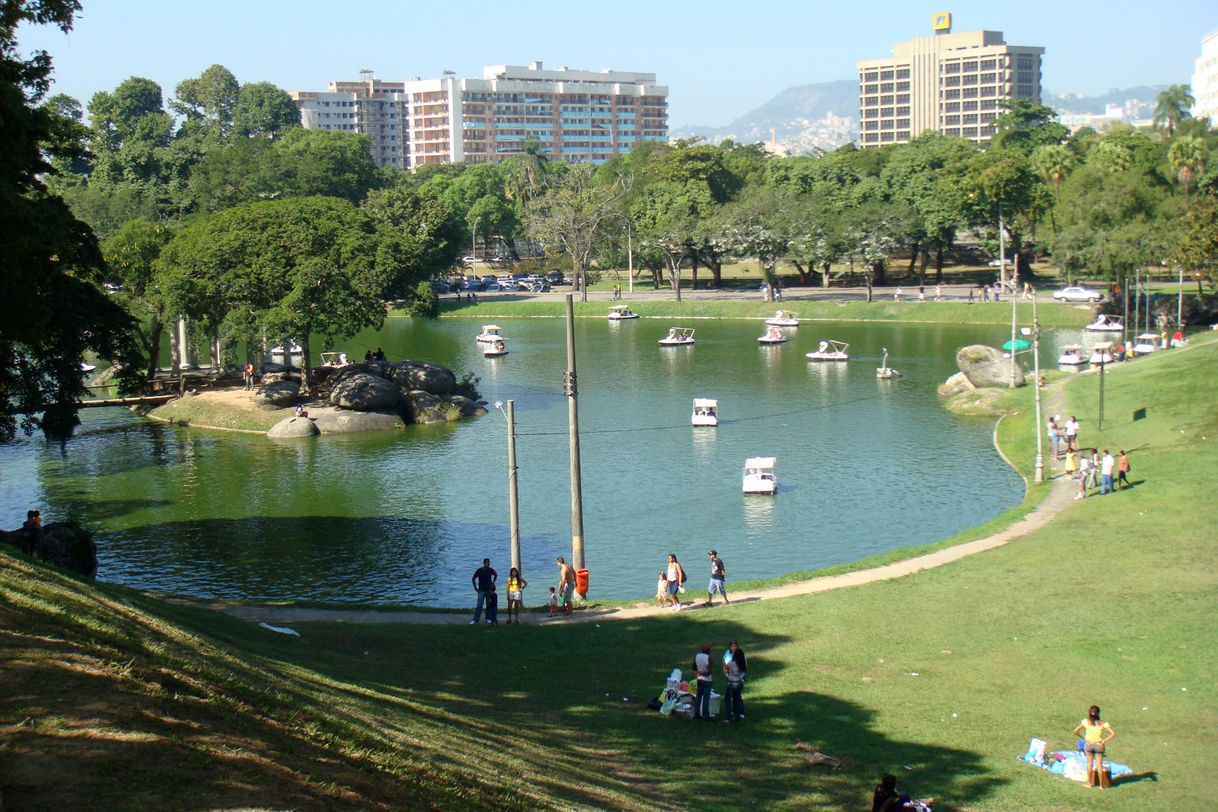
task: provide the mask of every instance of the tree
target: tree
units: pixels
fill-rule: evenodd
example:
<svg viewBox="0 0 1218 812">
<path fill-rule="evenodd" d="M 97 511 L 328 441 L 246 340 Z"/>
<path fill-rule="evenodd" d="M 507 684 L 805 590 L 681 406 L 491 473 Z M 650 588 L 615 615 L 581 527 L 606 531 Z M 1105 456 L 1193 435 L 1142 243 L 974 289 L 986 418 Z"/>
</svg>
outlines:
<svg viewBox="0 0 1218 812">
<path fill-rule="evenodd" d="M 1023 99 L 1011 99 L 998 102 L 1006 111 L 993 122 L 994 133 L 991 144 L 995 147 L 1016 149 L 1028 155 L 1037 147 L 1051 144 L 1062 144 L 1070 135 L 1069 129 L 1059 123 L 1055 112 L 1050 108 L 1035 101 Z"/>
<path fill-rule="evenodd" d="M 387 290 L 389 297 L 407 300 L 407 309 L 413 309 L 418 296 L 419 283 L 428 281 L 450 269 L 462 250 L 463 229 L 458 216 L 433 188 L 416 187 L 408 182 L 402 182 L 391 189 L 372 191 L 362 209 L 374 220 L 377 231 L 379 261 L 393 269 L 393 277 Z M 429 299 L 423 303 L 425 311 L 431 307 Z"/>
<path fill-rule="evenodd" d="M 301 196 L 324 196 L 337 197 L 353 203 L 361 202 L 369 191 L 380 184 L 381 178 L 371 157 L 369 142 L 366 136 L 354 133 L 298 128 L 287 130 L 276 144 L 284 175 L 285 192 Z"/>
<path fill-rule="evenodd" d="M 182 128 L 187 132 L 197 130 L 207 138 L 217 140 L 227 137 L 232 130 L 235 110 L 237 105 L 240 86 L 235 76 L 223 65 L 216 64 L 208 68 L 199 77 L 182 80 L 175 89 L 176 98 L 169 103 L 170 109 L 186 118 Z"/>
<path fill-rule="evenodd" d="M 295 103 L 287 93 L 275 85 L 268 82 L 245 83 L 240 87 L 233 115 L 233 132 L 235 136 L 250 138 L 265 138 L 275 140 L 281 138 L 285 132 L 301 127 L 300 113 Z"/>
<path fill-rule="evenodd" d="M 794 219 L 795 204 L 792 196 L 786 191 L 760 185 L 748 188 L 735 200 L 723 207 L 716 218 L 717 228 L 731 253 L 741 257 L 755 257 L 760 263 L 763 276 L 768 284 L 767 301 L 771 300 L 773 289 L 779 281 L 776 269 L 778 261 L 788 255 L 797 226 Z"/>
<path fill-rule="evenodd" d="M 1190 108 L 1196 103 L 1189 85 L 1177 84 L 1168 87 L 1157 96 L 1153 122 L 1155 129 L 1166 127 L 1168 139 L 1173 136 L 1183 120 L 1191 116 Z"/>
<path fill-rule="evenodd" d="M 1168 158 L 1172 168 L 1182 187 L 1187 190 L 1198 176 L 1204 172 L 1206 164 L 1206 145 L 1201 138 L 1189 135 L 1177 138 L 1171 145 L 1168 151 Z"/>
<path fill-rule="evenodd" d="M 130 318 L 92 282 L 100 278 L 103 267 L 96 240 L 89 228 L 74 217 L 62 199 L 49 193 L 42 179 L 54 171 L 47 157 L 55 142 L 56 117 L 45 107 L 39 107 L 50 86 L 51 60 L 45 52 L 36 52 L 27 59 L 19 59 L 16 33 L 21 25 L 50 24 L 67 33 L 79 6 L 71 0 L 0 0 L 0 154 L 0 296 L 0 440 L 12 439 L 19 423 L 27 433 L 40 426 L 48 434 L 66 435 L 78 424 L 76 403 L 85 392 L 80 364 L 86 350 L 121 363 L 131 361 Z"/>
<path fill-rule="evenodd" d="M 141 343 L 146 361 L 145 373 L 148 380 L 156 375 L 162 337 L 167 319 L 173 315 L 166 312 L 165 300 L 154 272 L 155 264 L 165 246 L 173 236 L 173 229 L 165 223 L 140 218 L 129 221 L 103 243 L 102 248 L 108 271 L 106 280 L 116 287 L 115 299 L 136 318 L 136 333 Z"/>
</svg>

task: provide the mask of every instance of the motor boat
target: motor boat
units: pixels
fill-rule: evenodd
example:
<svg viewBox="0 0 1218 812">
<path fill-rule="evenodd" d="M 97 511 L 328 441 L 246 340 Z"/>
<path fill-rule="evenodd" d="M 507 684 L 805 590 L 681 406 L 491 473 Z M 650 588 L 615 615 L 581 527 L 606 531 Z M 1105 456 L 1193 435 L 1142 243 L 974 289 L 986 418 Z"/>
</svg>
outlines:
<svg viewBox="0 0 1218 812">
<path fill-rule="evenodd" d="M 694 332 L 694 328 L 671 327 L 665 337 L 658 340 L 658 343 L 663 346 L 689 346 L 695 343 L 693 336 Z"/>
<path fill-rule="evenodd" d="M 695 398 L 693 401 L 693 409 L 691 419 L 691 426 L 716 427 L 718 424 L 717 405 L 717 400 L 705 398 Z"/>
<path fill-rule="evenodd" d="M 629 306 L 625 305 L 618 305 L 611 307 L 608 313 L 607 318 L 612 321 L 617 321 L 635 319 L 639 318 L 640 315 L 630 310 Z"/>
<path fill-rule="evenodd" d="M 776 479 L 775 475 L 776 457 L 755 457 L 746 459 L 745 463 L 742 488 L 744 493 L 774 494 L 776 490 Z"/>
<path fill-rule="evenodd" d="M 788 341 L 788 337 L 777 327 L 769 327 L 764 335 L 757 338 L 758 342 L 764 345 L 776 345 Z"/>
<path fill-rule="evenodd" d="M 889 380 L 900 377 L 901 373 L 894 369 L 887 366 L 888 350 L 883 347 L 883 354 L 881 366 L 876 369 L 876 375 L 878 379 Z"/>
<path fill-rule="evenodd" d="M 774 327 L 799 327 L 799 321 L 794 313 L 780 309 L 776 311 L 775 316 L 764 321 L 766 325 Z"/>
<path fill-rule="evenodd" d="M 1092 332 L 1124 332 L 1124 326 L 1123 321 L 1120 317 L 1104 314 L 1100 314 L 1095 321 L 1090 324 L 1086 325 L 1085 330 Z"/>
<path fill-rule="evenodd" d="M 848 361 L 848 343 L 830 339 L 821 341 L 816 351 L 807 353 L 806 357 L 811 361 Z"/>
<path fill-rule="evenodd" d="M 323 365 L 331 367 L 339 367 L 344 366 L 350 363 L 346 352 L 325 352 L 321 353 L 321 357 Z"/>
<path fill-rule="evenodd" d="M 1143 333 L 1137 337 L 1132 350 L 1134 356 L 1147 355 L 1157 351 L 1160 347 L 1160 335 L 1151 333 Z"/>
<path fill-rule="evenodd" d="M 505 355 L 509 352 L 503 339 L 483 345 L 482 350 L 484 357 L 495 357 Z"/>
<path fill-rule="evenodd" d="M 1058 360 L 1058 364 L 1064 366 L 1077 366 L 1087 364 L 1090 357 L 1083 355 L 1083 349 L 1080 345 L 1074 344 L 1063 346 L 1061 355 Z"/>
<path fill-rule="evenodd" d="M 82 361 L 80 364 L 80 368 L 81 372 L 86 373 L 91 373 L 97 369 L 96 365 L 90 364 Z"/>
<path fill-rule="evenodd" d="M 1089 358 L 1089 363 L 1094 367 L 1113 364 L 1117 359 L 1113 349 L 1114 346 L 1112 342 L 1101 342 L 1093 346 L 1091 354 Z"/>
<path fill-rule="evenodd" d="M 492 343 L 507 340 L 501 334 L 501 327 L 491 324 L 482 326 L 482 331 L 476 336 L 476 341 L 482 343 Z"/>
<path fill-rule="evenodd" d="M 268 349 L 268 353 L 273 356 L 295 355 L 299 355 L 303 353 L 303 348 L 293 340 L 289 346 L 287 342 Z"/>
</svg>

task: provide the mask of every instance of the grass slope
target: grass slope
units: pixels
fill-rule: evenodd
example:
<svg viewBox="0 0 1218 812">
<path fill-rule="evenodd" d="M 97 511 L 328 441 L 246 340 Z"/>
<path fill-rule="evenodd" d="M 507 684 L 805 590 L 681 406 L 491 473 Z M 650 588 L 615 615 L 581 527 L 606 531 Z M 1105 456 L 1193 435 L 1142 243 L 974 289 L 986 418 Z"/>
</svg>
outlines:
<svg viewBox="0 0 1218 812">
<path fill-rule="evenodd" d="M 733 808 L 863 808 L 880 773 L 894 771 L 908 792 L 940 798 L 936 809 L 1184 809 L 1208 794 L 1218 702 L 1216 518 L 1211 489 L 1218 476 L 1214 341 L 1111 369 L 1105 380 L 1105 428 L 1097 427 L 1098 376 L 1080 376 L 1069 384 L 1068 402 L 1083 424 L 1082 443 L 1131 450 L 1135 489 L 1077 504 L 1044 529 L 1000 549 L 904 579 L 836 592 L 616 623 L 491 628 L 301 624 L 302 638 L 282 637 L 204 610 L 166 604 L 122 589 L 78 582 L 6 554 L 0 576 L 1 719 L 6 720 L 0 790 L 17 808 L 259 806 L 282 808 Z M 698 724 L 666 719 L 643 709 L 673 666 L 687 668 L 698 643 L 736 638 L 751 654 L 744 724 Z M 1017 761 L 1031 735 L 1070 747 L 1070 730 L 1093 702 L 1120 733 L 1109 752 L 1140 775 L 1107 791 L 1091 790 Z M 1025 469 L 1035 432 L 1026 398 L 999 430 L 1012 459 Z M 838 772 L 805 766 L 791 747 L 798 737 L 848 761 Z"/>
</svg>

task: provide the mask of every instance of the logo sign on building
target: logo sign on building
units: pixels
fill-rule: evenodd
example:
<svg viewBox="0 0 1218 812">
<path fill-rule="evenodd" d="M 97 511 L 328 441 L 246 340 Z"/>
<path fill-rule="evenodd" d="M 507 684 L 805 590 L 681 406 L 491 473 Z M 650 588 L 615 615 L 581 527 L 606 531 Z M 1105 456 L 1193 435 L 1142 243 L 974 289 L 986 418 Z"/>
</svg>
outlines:
<svg viewBox="0 0 1218 812">
<path fill-rule="evenodd" d="M 932 27 L 934 31 L 939 32 L 949 33 L 951 29 L 951 12 L 940 12 L 933 15 L 932 20 Z"/>
</svg>

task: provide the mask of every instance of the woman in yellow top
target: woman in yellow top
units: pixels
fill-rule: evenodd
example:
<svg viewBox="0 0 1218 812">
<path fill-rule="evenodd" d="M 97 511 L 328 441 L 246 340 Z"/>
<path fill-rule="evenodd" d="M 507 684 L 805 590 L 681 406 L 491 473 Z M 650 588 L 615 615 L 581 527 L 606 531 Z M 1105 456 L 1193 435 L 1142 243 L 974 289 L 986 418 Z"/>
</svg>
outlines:
<svg viewBox="0 0 1218 812">
<path fill-rule="evenodd" d="M 1087 719 L 1083 719 L 1073 732 L 1075 736 L 1084 735 L 1084 750 L 1087 759 L 1088 779 L 1088 787 L 1103 785 L 1103 759 L 1106 743 L 1116 737 L 1116 732 L 1109 724 L 1100 718 L 1100 708 L 1094 705 L 1089 708 Z"/>
<path fill-rule="evenodd" d="M 513 624 L 512 615 L 515 610 L 515 623 L 519 624 L 523 589 L 527 586 L 527 582 L 520 574 L 518 568 L 512 567 L 509 573 L 507 584 L 508 600 L 508 618 L 506 623 Z"/>
</svg>

